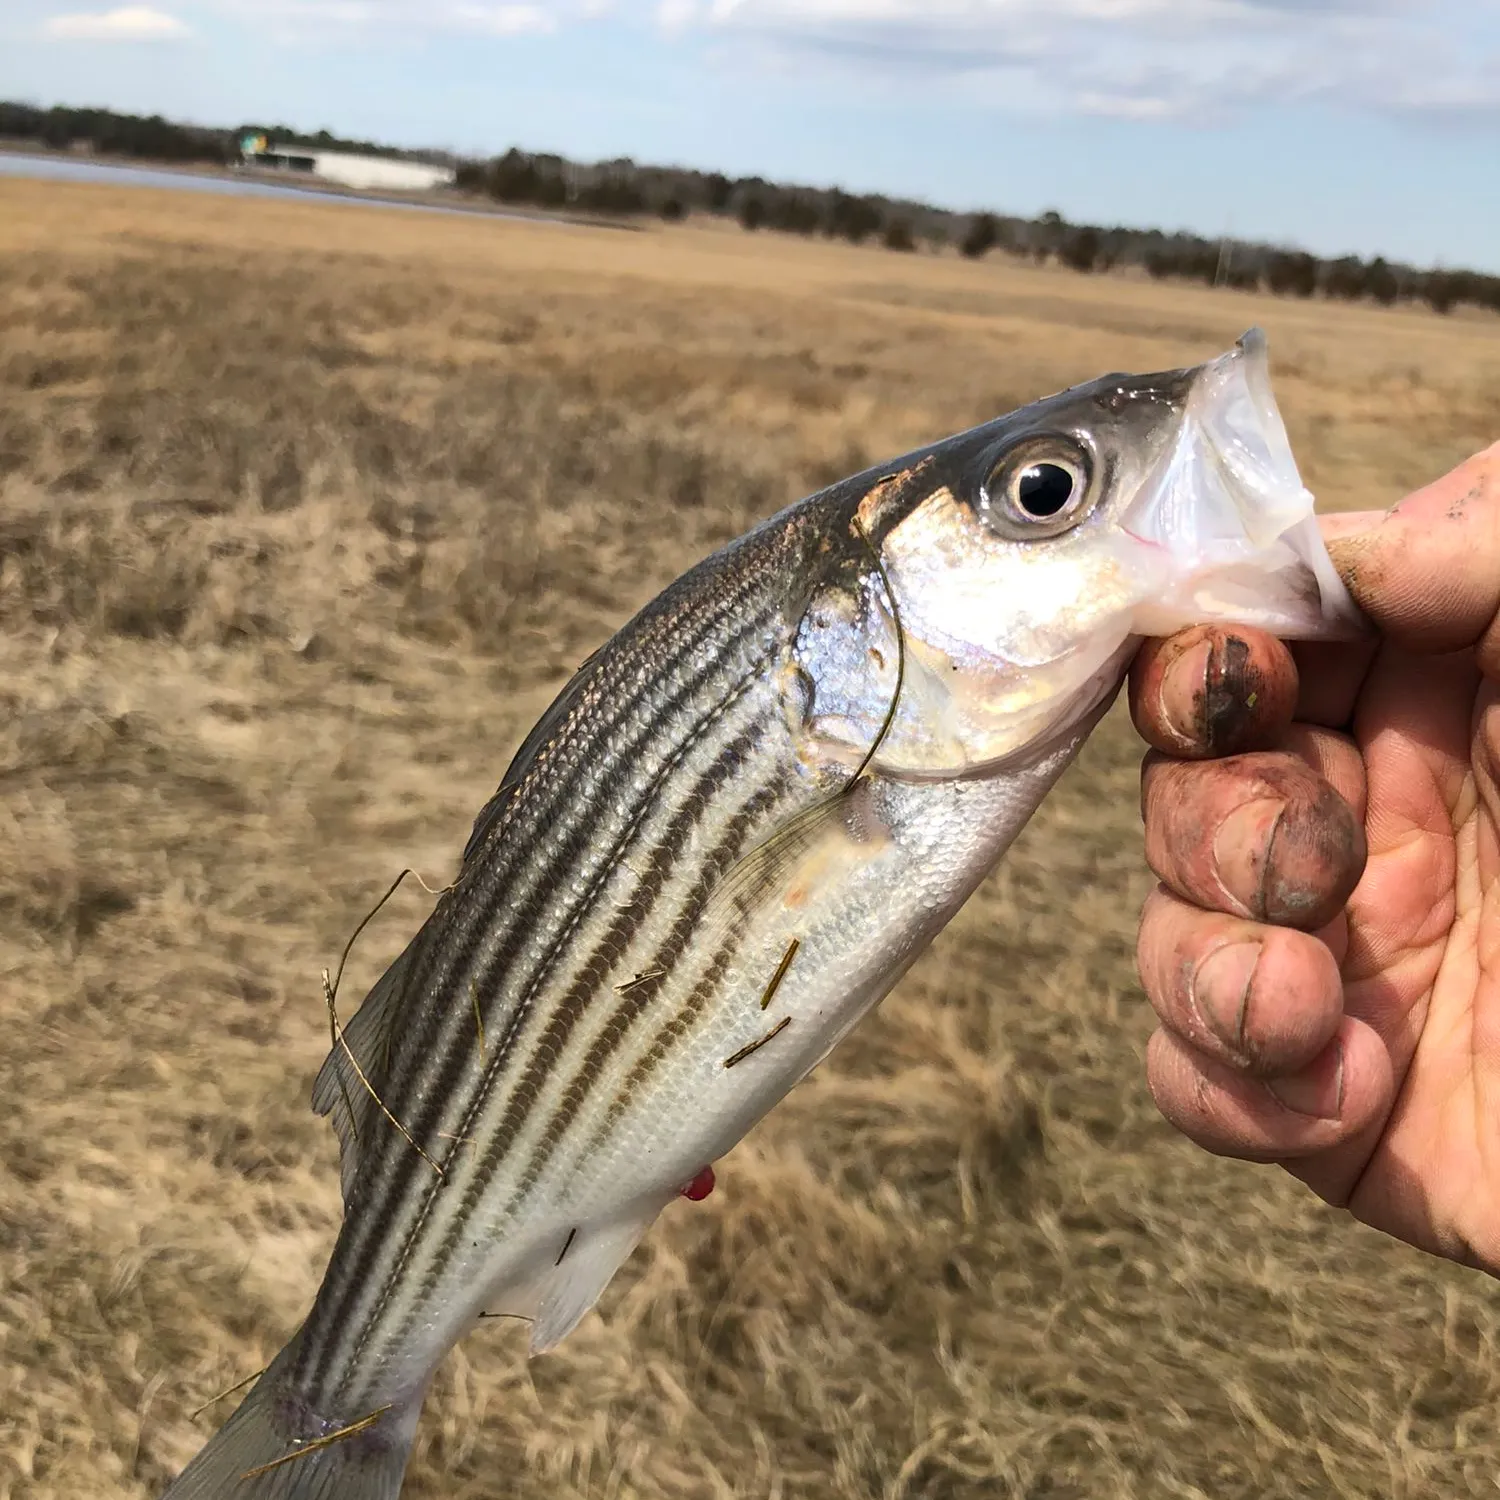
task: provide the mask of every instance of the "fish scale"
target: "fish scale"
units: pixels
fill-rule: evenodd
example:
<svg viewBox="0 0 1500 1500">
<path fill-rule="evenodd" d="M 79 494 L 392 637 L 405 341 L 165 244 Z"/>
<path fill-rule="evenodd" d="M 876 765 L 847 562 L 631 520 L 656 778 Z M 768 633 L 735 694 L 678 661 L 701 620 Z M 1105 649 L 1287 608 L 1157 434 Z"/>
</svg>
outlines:
<svg viewBox="0 0 1500 1500">
<path fill-rule="evenodd" d="M 503 940 L 518 928 L 552 920 L 556 927 L 576 918 L 577 908 L 557 899 L 557 888 L 612 870 L 619 859 L 618 836 L 610 840 L 606 817 L 628 820 L 630 803 L 638 803 L 642 788 L 627 802 L 624 780 L 632 763 L 648 753 L 653 730 L 658 737 L 678 724 L 681 706 L 674 696 L 655 705 L 666 725 L 651 724 L 617 748 L 608 746 L 608 735 L 619 726 L 594 721 L 604 713 L 579 718 L 570 734 L 564 725 L 560 744 L 548 745 L 548 762 L 561 762 L 560 772 L 543 781 L 541 766 L 521 783 L 507 802 L 525 812 L 529 792 L 543 805 L 515 828 L 507 846 L 473 870 L 475 894 L 469 913 L 454 914 L 456 933 L 483 933 L 487 959 L 478 970 L 456 975 L 456 982 L 473 982 L 484 997 L 496 993 L 495 972 L 508 958 Z M 606 743 L 605 753 L 596 756 L 592 783 L 572 784 L 570 758 L 584 758 L 596 737 Z M 465 1038 L 456 1014 L 439 1044 L 444 1053 L 461 1062 Z M 593 675 L 607 678 L 589 695 L 588 704 L 606 711 L 617 696 L 600 665 Z M 552 825 L 556 842 L 537 851 L 532 846 L 541 829 Z M 451 947 L 451 963 L 461 966 L 468 955 L 462 938 Z M 552 935 L 543 927 L 536 934 L 533 945 L 547 951 Z M 708 673 L 687 680 L 684 691 L 701 690 Z M 592 853 L 594 866 L 580 868 L 579 861 Z M 523 973 L 534 973 L 545 951 Z M 441 985 L 448 976 L 439 973 L 433 981 Z"/>
<path fill-rule="evenodd" d="M 427 1386 L 443 1355 L 484 1310 L 531 1318 L 533 1351 L 551 1347 L 582 1319 L 657 1214 L 827 1055 L 896 982 L 995 865 L 1109 706 L 1142 634 L 1218 619 L 1315 639 L 1351 633 L 1360 623 L 1324 552 L 1268 386 L 1263 339 L 1252 333 L 1232 353 L 1191 370 L 1100 378 L 834 486 L 793 506 L 685 574 L 593 656 L 531 733 L 472 831 L 456 882 L 362 1006 L 319 1076 L 313 1100 L 339 1130 L 346 1217 L 310 1315 L 229 1421 L 168 1492 L 170 1500 L 395 1500 Z"/>
<path fill-rule="evenodd" d="M 618 715 L 618 747 L 599 734 L 587 707 L 615 705 L 610 682 L 639 672 L 634 658 L 658 647 L 646 631 L 621 663 L 601 657 L 590 674 L 605 679 L 568 719 L 546 758 L 567 765 L 579 746 L 602 738 L 606 748 L 594 761 L 592 784 L 568 803 L 568 815 L 579 831 L 552 843 L 550 861 L 531 856 L 531 889 L 551 892 L 554 901 L 527 953 L 507 971 L 512 1030 L 475 1066 L 471 1016 L 453 1012 L 447 1044 L 466 1064 L 468 1111 L 458 1114 L 450 1080 L 440 1127 L 449 1149 L 432 1127 L 416 1136 L 445 1166 L 439 1180 L 395 1130 L 383 1131 L 377 1181 L 388 1216 L 399 1201 L 404 1244 L 393 1254 L 391 1225 L 381 1226 L 379 1271 L 354 1248 L 343 1262 L 337 1248 L 323 1292 L 308 1322 L 301 1375 L 314 1397 L 358 1399 L 344 1370 L 373 1348 L 401 1344 L 412 1321 L 421 1317 L 426 1297 L 398 1298 L 389 1285 L 397 1275 L 422 1294 L 453 1278 L 473 1286 L 462 1244 L 491 1233 L 525 1208 L 525 1194 L 492 1181 L 497 1161 L 527 1146 L 524 1125 L 539 1133 L 558 1112 L 540 1107 L 547 1083 L 554 1095 L 567 1089 L 557 1052 L 592 1011 L 596 1027 L 580 1036 L 582 1047 L 619 1012 L 603 967 L 588 985 L 588 968 L 599 963 L 597 924 L 620 925 L 610 880 L 631 869 L 633 853 L 649 859 L 665 833 L 651 825 L 680 818 L 680 790 L 669 778 L 697 749 L 710 764 L 722 754 L 722 739 L 740 733 L 732 706 L 748 697 L 757 742 L 778 726 L 789 758 L 790 744 L 772 662 L 766 659 L 764 606 L 725 638 L 723 599 L 708 594 L 701 633 L 719 640 L 717 652 L 690 654 L 691 669 L 667 677 L 649 714 Z M 425 1070 L 388 1081 L 385 1105 L 404 1120 L 402 1084 L 430 1094 L 433 1069 L 444 1067 L 441 1042 Z M 484 922 L 489 888 L 504 878 L 484 869 L 471 899 Z M 528 1006 L 528 998 L 549 978 L 557 998 L 544 1014 Z M 480 858 L 526 848 L 520 841 L 498 844 L 494 836 L 474 854 Z M 703 900 L 702 875 L 678 882 L 688 903 Z M 450 945 L 458 953 L 472 924 L 455 914 Z M 515 797 L 521 800 L 531 786 L 556 786 L 533 771 L 521 779 Z M 756 826 L 753 819 L 737 830 L 733 848 L 715 857 L 731 859 Z M 468 1321 L 479 1311 L 448 1295 L 454 1321 Z M 685 610 L 669 613 L 670 636 L 683 642 Z M 352 1347 L 324 1329 L 352 1326 L 360 1330 Z M 486 1036 L 496 1037 L 495 1000 L 486 994 Z M 669 951 L 641 955 L 641 972 L 671 959 Z M 483 987 L 487 977 L 470 969 L 452 982 Z M 597 856 L 582 868 L 558 859 L 576 852 Z M 687 927 L 680 905 L 665 916 L 665 926 Z M 772 533 L 761 544 L 780 553 L 785 543 Z M 486 1081 L 503 1076 L 505 1086 L 487 1095 Z M 505 1291 L 494 1287 L 485 1294 L 491 1306 Z M 420 1252 L 412 1238 L 430 1229 Z M 704 800 L 703 813 L 718 812 L 718 803 Z M 504 1201 L 511 1212 L 497 1214 L 494 1199 Z M 640 1003 L 628 998 L 618 1005 L 628 1012 Z"/>
</svg>

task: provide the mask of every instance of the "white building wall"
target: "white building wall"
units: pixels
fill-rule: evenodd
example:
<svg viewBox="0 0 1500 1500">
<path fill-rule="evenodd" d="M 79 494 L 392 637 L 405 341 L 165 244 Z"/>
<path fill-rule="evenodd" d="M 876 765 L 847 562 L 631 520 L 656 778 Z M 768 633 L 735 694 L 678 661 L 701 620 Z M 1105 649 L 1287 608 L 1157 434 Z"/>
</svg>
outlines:
<svg viewBox="0 0 1500 1500">
<path fill-rule="evenodd" d="M 289 147 L 284 149 L 295 154 L 313 157 L 315 176 L 353 188 L 420 191 L 454 182 L 454 173 L 446 168 L 415 162 Z"/>
</svg>

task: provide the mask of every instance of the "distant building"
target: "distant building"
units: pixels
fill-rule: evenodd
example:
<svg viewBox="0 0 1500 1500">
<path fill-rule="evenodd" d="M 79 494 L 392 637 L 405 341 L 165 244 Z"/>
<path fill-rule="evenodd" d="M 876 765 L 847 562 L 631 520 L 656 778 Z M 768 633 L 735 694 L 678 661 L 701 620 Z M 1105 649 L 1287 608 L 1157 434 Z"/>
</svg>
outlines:
<svg viewBox="0 0 1500 1500">
<path fill-rule="evenodd" d="M 270 142 L 263 136 L 247 136 L 241 142 L 241 160 L 244 165 L 265 169 L 303 173 L 351 188 L 422 191 L 452 184 L 456 177 L 452 168 L 399 159 L 364 155 Z"/>
</svg>

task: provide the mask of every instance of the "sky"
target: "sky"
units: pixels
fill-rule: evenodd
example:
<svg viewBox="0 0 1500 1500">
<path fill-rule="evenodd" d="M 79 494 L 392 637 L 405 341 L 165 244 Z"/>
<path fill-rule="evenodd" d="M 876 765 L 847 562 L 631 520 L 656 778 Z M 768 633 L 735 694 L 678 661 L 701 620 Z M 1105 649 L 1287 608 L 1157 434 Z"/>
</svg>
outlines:
<svg viewBox="0 0 1500 1500">
<path fill-rule="evenodd" d="M 217 125 L 264 120 L 390 142 L 492 156 L 513 145 L 589 159 L 623 156 L 1032 216 L 1051 208 L 1076 221 L 1188 230 L 1298 246 L 1326 255 L 1350 253 L 1500 272 L 1500 0 L 530 0 L 143 0 L 0 0 L 0 98 L 116 108 Z"/>
</svg>

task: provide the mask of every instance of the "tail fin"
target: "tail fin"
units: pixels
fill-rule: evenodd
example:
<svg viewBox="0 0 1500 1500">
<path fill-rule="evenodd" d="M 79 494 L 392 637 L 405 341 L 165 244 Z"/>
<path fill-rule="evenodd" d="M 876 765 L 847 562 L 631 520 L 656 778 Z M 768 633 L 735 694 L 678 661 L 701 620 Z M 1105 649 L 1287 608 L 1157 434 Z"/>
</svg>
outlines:
<svg viewBox="0 0 1500 1500">
<path fill-rule="evenodd" d="M 168 1489 L 162 1500 L 397 1500 L 409 1457 L 419 1406 L 388 1408 L 345 1424 L 318 1424 L 328 1429 L 309 1437 L 298 1431 L 294 1402 L 290 1402 L 277 1376 L 289 1353 L 284 1351 L 221 1429 Z"/>
</svg>

